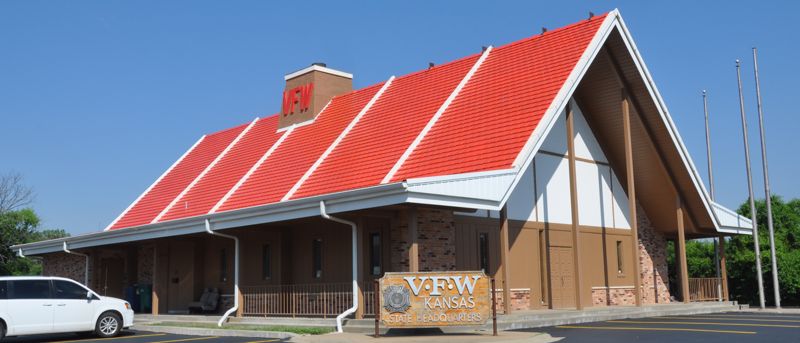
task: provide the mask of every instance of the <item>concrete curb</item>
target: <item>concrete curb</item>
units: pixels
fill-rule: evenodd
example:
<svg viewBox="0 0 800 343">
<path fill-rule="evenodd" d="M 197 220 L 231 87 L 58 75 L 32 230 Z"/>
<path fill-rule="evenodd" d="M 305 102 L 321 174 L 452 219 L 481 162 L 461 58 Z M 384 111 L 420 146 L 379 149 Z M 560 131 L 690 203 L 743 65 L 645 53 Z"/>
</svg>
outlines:
<svg viewBox="0 0 800 343">
<path fill-rule="evenodd" d="M 174 327 L 170 326 L 162 326 L 142 325 L 136 324 L 130 328 L 134 330 L 184 335 L 201 336 L 241 337 L 264 338 L 289 339 L 298 336 L 297 334 L 285 332 L 246 330 L 213 329 L 199 328 Z"/>
</svg>

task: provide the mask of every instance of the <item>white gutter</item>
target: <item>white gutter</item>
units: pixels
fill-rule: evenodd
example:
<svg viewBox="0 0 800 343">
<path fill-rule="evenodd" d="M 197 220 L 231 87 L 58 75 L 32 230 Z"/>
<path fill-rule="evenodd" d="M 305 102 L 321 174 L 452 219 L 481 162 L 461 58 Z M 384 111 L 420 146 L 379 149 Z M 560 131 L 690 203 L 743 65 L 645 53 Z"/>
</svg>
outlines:
<svg viewBox="0 0 800 343">
<path fill-rule="evenodd" d="M 357 224 L 351 221 L 333 217 L 327 214 L 324 200 L 320 202 L 320 213 L 323 218 L 351 226 L 352 230 L 352 282 L 353 302 L 353 306 L 336 317 L 337 331 L 339 333 L 343 333 L 342 322 L 345 317 L 356 312 L 358 308 L 358 285 L 357 281 L 358 277 L 358 253 Z"/>
<path fill-rule="evenodd" d="M 85 265 L 84 282 L 84 286 L 89 287 L 88 285 L 89 267 L 89 256 L 86 254 L 75 252 L 70 251 L 67 246 L 67 242 L 65 240 L 63 243 L 63 250 L 65 253 L 79 256 L 83 256 L 85 259 Z M 20 255 L 22 254 L 22 250 L 20 248 Z"/>
<path fill-rule="evenodd" d="M 221 327 L 222 325 L 232 313 L 238 310 L 239 306 L 239 254 L 240 248 L 239 241 L 238 237 L 226 234 L 215 232 L 211 229 L 210 219 L 205 219 L 205 229 L 209 234 L 232 239 L 235 243 L 234 268 L 234 304 L 232 308 L 225 312 L 218 322 L 218 327 Z"/>
</svg>

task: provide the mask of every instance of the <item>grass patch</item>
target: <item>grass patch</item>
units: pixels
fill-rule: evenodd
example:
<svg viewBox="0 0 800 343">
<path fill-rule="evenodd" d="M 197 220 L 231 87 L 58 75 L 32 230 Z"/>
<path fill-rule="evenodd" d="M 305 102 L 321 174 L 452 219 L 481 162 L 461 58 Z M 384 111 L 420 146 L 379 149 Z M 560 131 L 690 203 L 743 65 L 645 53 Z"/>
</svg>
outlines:
<svg viewBox="0 0 800 343">
<path fill-rule="evenodd" d="M 271 325 L 246 324 L 226 323 L 222 327 L 218 327 L 216 323 L 196 322 L 161 322 L 147 325 L 160 326 L 196 328 L 213 329 L 240 330 L 263 331 L 288 332 L 290 333 L 306 335 L 318 335 L 333 332 L 333 328 L 321 327 L 311 327 L 293 326 Z"/>
</svg>

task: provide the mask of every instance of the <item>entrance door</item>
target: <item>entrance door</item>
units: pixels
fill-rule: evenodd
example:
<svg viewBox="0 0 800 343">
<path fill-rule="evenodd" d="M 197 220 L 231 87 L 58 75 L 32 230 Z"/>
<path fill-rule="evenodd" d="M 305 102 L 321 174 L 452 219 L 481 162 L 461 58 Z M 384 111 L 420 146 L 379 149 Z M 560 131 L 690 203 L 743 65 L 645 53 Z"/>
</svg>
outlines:
<svg viewBox="0 0 800 343">
<path fill-rule="evenodd" d="M 190 242 L 175 242 L 170 244 L 169 250 L 168 289 L 168 313 L 188 313 L 188 304 L 193 301 L 194 291 L 194 244 Z"/>
<path fill-rule="evenodd" d="M 101 287 L 100 292 L 105 296 L 120 298 L 124 298 L 124 286 L 123 282 L 124 268 L 124 260 L 120 258 L 101 258 L 100 279 L 100 283 Z"/>
<path fill-rule="evenodd" d="M 552 308 L 556 309 L 561 308 L 575 308 L 574 270 L 572 248 L 568 247 L 550 247 L 551 275 L 551 282 Z"/>
</svg>

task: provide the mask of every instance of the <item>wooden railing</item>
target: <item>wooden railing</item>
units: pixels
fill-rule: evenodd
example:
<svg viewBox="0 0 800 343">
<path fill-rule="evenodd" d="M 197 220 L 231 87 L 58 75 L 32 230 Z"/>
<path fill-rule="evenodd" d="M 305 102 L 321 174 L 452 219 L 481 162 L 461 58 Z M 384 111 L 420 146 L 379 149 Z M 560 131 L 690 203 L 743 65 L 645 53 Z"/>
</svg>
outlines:
<svg viewBox="0 0 800 343">
<path fill-rule="evenodd" d="M 721 278 L 689 278 L 689 285 L 690 301 L 717 301 L 721 299 L 722 282 Z"/>
<path fill-rule="evenodd" d="M 352 306 L 352 283 L 327 283 L 325 284 L 304 284 L 257 286 L 242 286 L 241 290 L 243 298 L 243 316 L 278 317 L 320 317 L 325 318 L 334 317 L 348 309 Z M 364 313 L 372 314 L 373 308 L 372 303 L 373 285 L 369 284 L 364 286 Z"/>
</svg>

